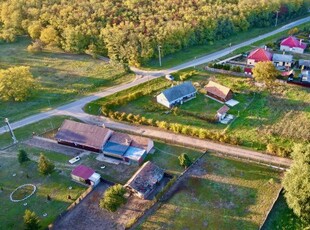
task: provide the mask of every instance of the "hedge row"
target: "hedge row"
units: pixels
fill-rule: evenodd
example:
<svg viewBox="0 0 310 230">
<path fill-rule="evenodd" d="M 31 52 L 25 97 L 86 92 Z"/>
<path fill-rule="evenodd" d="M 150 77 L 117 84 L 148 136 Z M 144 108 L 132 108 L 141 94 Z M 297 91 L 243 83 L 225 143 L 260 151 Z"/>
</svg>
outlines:
<svg viewBox="0 0 310 230">
<path fill-rule="evenodd" d="M 238 138 L 233 138 L 227 135 L 217 132 L 213 132 L 202 128 L 198 128 L 190 126 L 177 123 L 169 123 L 165 121 L 161 121 L 157 120 L 149 119 L 138 114 L 136 115 L 129 113 L 114 111 L 110 110 L 106 110 L 104 115 L 116 120 L 123 121 L 127 121 L 136 124 L 147 125 L 157 127 L 169 131 L 176 133 L 200 138 L 201 139 L 208 139 L 230 144 L 237 145 L 242 143 Z"/>
<path fill-rule="evenodd" d="M 291 149 L 283 148 L 285 147 L 278 146 L 274 144 L 269 143 L 267 146 L 267 153 L 274 155 L 276 155 L 282 157 L 290 157 L 290 153 L 293 151 Z"/>
<path fill-rule="evenodd" d="M 238 72 L 243 72 L 243 68 L 239 67 L 241 66 L 237 66 L 226 64 L 219 64 L 215 63 L 211 63 L 207 65 L 209 66 L 208 67 L 216 69 L 221 69 L 229 71 Z"/>
</svg>

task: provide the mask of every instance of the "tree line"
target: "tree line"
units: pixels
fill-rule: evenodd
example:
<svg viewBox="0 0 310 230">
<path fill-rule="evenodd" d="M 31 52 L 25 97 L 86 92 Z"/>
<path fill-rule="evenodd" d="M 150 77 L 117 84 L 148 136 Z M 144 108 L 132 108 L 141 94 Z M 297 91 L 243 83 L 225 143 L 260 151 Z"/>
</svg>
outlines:
<svg viewBox="0 0 310 230">
<path fill-rule="evenodd" d="M 4 41 L 14 41 L 18 35 L 29 35 L 33 40 L 32 50 L 40 50 L 41 46 L 50 45 L 57 46 L 67 52 L 97 54 L 109 56 L 113 60 L 137 66 L 148 61 L 158 55 L 157 49 L 158 45 L 162 46 L 163 55 L 170 54 L 190 46 L 206 44 L 211 44 L 216 40 L 228 37 L 239 32 L 248 30 L 254 27 L 266 27 L 274 25 L 277 14 L 279 22 L 305 14 L 309 4 L 307 0 L 259 0 L 255 1 L 241 0 L 160 0 L 156 1 L 144 0 L 102 0 L 80 1 L 69 0 L 65 1 L 59 0 L 42 1 L 38 0 L 0 0 L 0 39 Z"/>
</svg>

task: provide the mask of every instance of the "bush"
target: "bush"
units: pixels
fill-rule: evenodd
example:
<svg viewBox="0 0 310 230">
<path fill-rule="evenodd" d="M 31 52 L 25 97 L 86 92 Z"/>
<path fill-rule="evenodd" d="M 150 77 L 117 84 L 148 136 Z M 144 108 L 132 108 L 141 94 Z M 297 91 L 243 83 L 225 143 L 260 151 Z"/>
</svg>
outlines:
<svg viewBox="0 0 310 230">
<path fill-rule="evenodd" d="M 178 157 L 179 161 L 179 164 L 183 167 L 188 168 L 192 163 L 187 154 L 183 153 Z"/>
<path fill-rule="evenodd" d="M 38 170 L 40 174 L 47 175 L 52 173 L 55 167 L 53 163 L 50 161 L 41 153 L 39 159 L 38 166 Z"/>
<path fill-rule="evenodd" d="M 24 150 L 19 150 L 18 157 L 18 162 L 21 164 L 25 162 L 30 160 L 28 157 L 27 152 Z"/>
<path fill-rule="evenodd" d="M 177 178 L 175 175 L 166 185 L 155 197 L 157 201 L 161 199 L 164 194 L 170 189 L 172 185 L 176 182 Z"/>
<path fill-rule="evenodd" d="M 36 230 L 40 229 L 40 221 L 36 214 L 35 213 L 30 211 L 31 210 L 26 209 L 23 217 L 24 221 L 24 225 L 25 225 L 24 229 L 27 230 Z"/>
<path fill-rule="evenodd" d="M 126 203 L 126 199 L 124 196 L 125 192 L 126 194 L 126 189 L 121 185 L 119 184 L 117 184 L 113 186 L 108 188 L 105 192 L 101 200 L 100 199 L 100 204 L 99 204 L 102 209 L 107 209 L 108 211 L 115 212 L 121 205 Z"/>
</svg>

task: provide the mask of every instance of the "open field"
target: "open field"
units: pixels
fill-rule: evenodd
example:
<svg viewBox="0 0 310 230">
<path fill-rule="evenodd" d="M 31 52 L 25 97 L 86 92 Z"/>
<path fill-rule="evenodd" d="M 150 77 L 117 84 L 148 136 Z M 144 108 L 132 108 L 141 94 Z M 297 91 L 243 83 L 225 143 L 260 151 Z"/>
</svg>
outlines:
<svg viewBox="0 0 310 230">
<path fill-rule="evenodd" d="M 248 31 L 239 33 L 228 38 L 219 40 L 213 42 L 209 42 L 208 44 L 186 48 L 178 52 L 162 57 L 162 65 L 160 68 L 158 59 L 153 59 L 147 63 L 143 65 L 143 68 L 148 69 L 163 69 L 172 67 L 187 61 L 190 61 L 203 56 L 210 53 L 215 52 L 220 49 L 227 48 L 231 45 L 234 45 L 256 37 L 262 34 L 267 33 L 276 29 L 288 23 L 288 22 L 280 24 L 276 27 L 262 28 L 254 28 Z M 285 31 L 275 35 L 253 44 L 255 46 L 262 45 L 273 40 L 280 38 L 287 35 L 287 31 Z M 248 51 L 252 46 L 247 46 L 232 52 L 232 56 L 240 53 Z M 309 23 L 302 25 L 296 27 L 301 28 L 308 24 L 309 26 Z M 164 48 L 162 48 L 162 52 L 165 53 Z M 291 21 L 298 20 L 295 19 Z"/>
<path fill-rule="evenodd" d="M 30 99 L 25 102 L 0 102 L 0 116 L 10 118 L 12 122 L 25 117 L 71 101 L 95 91 L 101 90 L 105 88 L 132 80 L 135 76 L 126 74 L 120 66 L 114 66 L 99 60 L 95 60 L 86 55 L 74 55 L 53 51 L 46 50 L 41 53 L 28 53 L 27 46 L 32 42 L 26 37 L 21 37 L 14 43 L 0 43 L 1 54 L 0 55 L 0 68 L 7 68 L 15 66 L 29 66 L 32 73 L 41 85 Z"/>
<path fill-rule="evenodd" d="M 45 228 L 54 221 L 56 217 L 68 207 L 85 189 L 87 188 L 71 181 L 70 174 L 71 168 L 67 166 L 63 163 L 67 162 L 67 157 L 54 152 L 50 152 L 39 149 L 31 148 L 21 145 L 17 147 L 11 148 L 5 152 L 0 152 L 0 157 L 1 161 L 0 166 L 0 187 L 4 189 L 0 193 L 0 201 L 1 205 L 0 216 L 0 222 L 3 229 L 23 229 L 23 216 L 26 209 L 29 209 L 37 214 L 40 218 L 42 227 Z M 9 197 L 11 192 L 17 187 L 28 183 L 34 184 L 37 188 L 37 190 L 33 196 L 24 201 L 14 203 L 10 201 Z M 56 164 L 56 171 L 49 176 L 41 176 L 37 170 L 37 160 L 40 152 L 42 152 Z M 32 161 L 19 165 L 17 158 L 17 154 L 18 148 L 25 149 Z M 47 199 L 47 194 L 52 198 L 49 202 Z M 70 193 L 72 200 L 70 200 L 67 197 Z M 43 216 L 44 213 L 48 213 L 46 217 Z M 71 185 L 72 189 L 68 189 Z"/>
<path fill-rule="evenodd" d="M 128 90 L 94 102 L 89 104 L 92 109 L 87 111 L 97 115 L 100 107 L 113 99 L 114 100 L 139 91 L 143 88 L 158 89 L 150 94 L 139 97 L 124 104 L 110 107 L 114 111 L 124 112 L 127 114 L 141 115 L 147 119 L 163 121 L 170 123 L 178 123 L 184 125 L 189 125 L 198 128 L 202 128 L 215 133 L 224 133 L 230 136 L 241 140 L 243 146 L 259 150 L 265 150 L 268 143 L 278 146 L 286 150 L 279 154 L 282 156 L 288 156 L 289 149 L 295 143 L 303 143 L 310 140 L 309 132 L 310 126 L 310 108 L 309 104 L 310 96 L 310 89 L 284 84 L 278 84 L 272 89 L 264 89 L 256 87 L 249 78 L 236 77 L 211 73 L 201 70 L 194 76 L 189 79 L 196 85 L 199 93 L 196 98 L 183 104 L 176 110 L 170 110 L 156 103 L 155 96 L 164 88 L 168 88 L 163 83 L 162 88 L 158 87 L 159 81 L 168 82 L 164 79 L 157 79 L 138 88 L 133 88 Z M 203 88 L 210 79 L 214 80 L 222 84 L 231 88 L 235 94 L 233 98 L 241 102 L 228 112 L 238 117 L 236 120 L 228 126 L 202 119 L 201 117 L 213 118 L 222 104 L 205 97 Z M 174 75 L 177 81 L 180 74 L 191 70 L 186 70 L 175 74 Z"/>
<path fill-rule="evenodd" d="M 65 119 L 73 119 L 73 118 L 65 116 L 56 116 L 38 122 L 33 124 L 22 127 L 14 130 L 14 133 L 18 141 L 22 141 L 31 138 L 33 132 L 37 135 L 48 132 L 48 131 L 57 130 Z M 0 149 L 8 146 L 14 143 L 9 132 L 5 133 L 0 135 Z M 5 125 L 4 123 L 0 122 L 0 126 Z M 52 131 L 51 135 L 54 133 Z"/>
<path fill-rule="evenodd" d="M 211 153 L 204 156 L 202 160 L 190 170 L 189 176 L 185 178 L 180 184 L 172 198 L 165 203 L 138 228 L 141 229 L 258 229 L 264 219 L 266 213 L 270 207 L 281 186 L 280 181 L 280 173 L 269 168 L 253 164 L 241 162 L 227 158 L 220 157 Z"/>
</svg>

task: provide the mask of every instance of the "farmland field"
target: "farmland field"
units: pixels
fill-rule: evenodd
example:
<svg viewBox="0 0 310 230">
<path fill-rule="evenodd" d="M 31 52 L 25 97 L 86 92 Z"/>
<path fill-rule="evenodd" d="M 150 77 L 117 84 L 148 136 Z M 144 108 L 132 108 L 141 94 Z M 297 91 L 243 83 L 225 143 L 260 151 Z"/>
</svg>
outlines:
<svg viewBox="0 0 310 230">
<path fill-rule="evenodd" d="M 81 97 L 95 91 L 101 90 L 105 88 L 132 80 L 134 76 L 125 73 L 121 67 L 116 65 L 111 65 L 99 60 L 95 60 L 86 55 L 75 55 L 54 51 L 46 50 L 40 53 L 31 53 L 27 51 L 27 46 L 32 42 L 26 37 L 21 37 L 14 43 L 0 43 L 0 69 L 4 69 L 16 66 L 30 66 L 30 70 L 40 84 L 34 95 L 25 102 L 0 102 L 0 116 L 10 118 L 12 122 L 25 117 L 54 107 Z"/>
<path fill-rule="evenodd" d="M 273 201 L 281 187 L 280 181 L 281 177 L 280 173 L 269 168 L 249 163 L 241 162 L 227 158 L 220 157 L 211 153 L 204 156 L 202 160 L 190 170 L 189 174 L 178 186 L 173 196 L 166 202 L 138 228 L 141 229 L 258 229 L 263 222 L 265 215 L 271 206 Z"/>
</svg>

